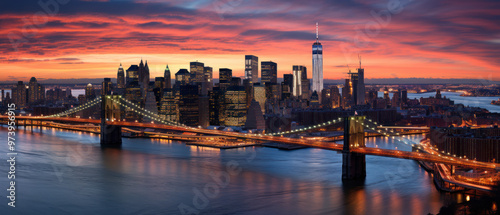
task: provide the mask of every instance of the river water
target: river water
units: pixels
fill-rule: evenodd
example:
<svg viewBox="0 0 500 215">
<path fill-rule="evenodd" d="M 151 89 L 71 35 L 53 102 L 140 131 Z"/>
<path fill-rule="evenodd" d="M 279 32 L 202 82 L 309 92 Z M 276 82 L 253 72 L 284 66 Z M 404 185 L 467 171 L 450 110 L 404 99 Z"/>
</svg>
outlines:
<svg viewBox="0 0 500 215">
<path fill-rule="evenodd" d="M 451 99 L 456 104 L 463 104 L 466 106 L 475 107 L 479 107 L 484 108 L 493 113 L 500 113 L 500 106 L 490 104 L 494 100 L 498 100 L 500 97 L 465 97 L 461 96 L 460 97 L 461 93 L 455 92 L 441 92 L 442 96 Z M 422 98 L 435 97 L 436 92 L 429 92 L 425 93 L 408 93 L 408 98 L 413 99 L 418 99 Z M 383 92 L 378 92 L 378 97 L 383 97 Z M 392 98 L 392 93 L 390 93 L 390 97 Z"/>
<path fill-rule="evenodd" d="M 223 150 L 191 146 L 176 142 L 156 139 L 123 139 L 123 149 L 100 149 L 98 135 L 47 128 L 42 130 L 24 131 L 21 126 L 17 132 L 16 195 L 16 209 L 9 208 L 5 197 L 0 208 L 0 214 L 182 214 L 180 209 L 202 214 L 418 214 L 437 213 L 442 206 L 452 201 L 462 201 L 463 197 L 439 192 L 434 185 L 431 177 L 415 161 L 366 155 L 367 178 L 363 183 L 356 185 L 343 183 L 341 179 L 342 157 L 338 152 L 311 148 L 289 151 L 260 147 Z M 405 150 L 412 150 L 409 146 L 384 137 L 367 138 L 367 146 Z M 6 197 L 9 182 L 5 174 L 0 179 L 0 184 Z M 7 140 L 7 129 L 0 126 L 0 140 Z M 0 153 L 4 159 L 7 152 L 7 144 L 1 144 Z M 9 167 L 7 162 L 0 162 L 1 171 L 6 173 Z M 416 142 L 422 139 L 421 134 L 406 137 Z"/>
</svg>

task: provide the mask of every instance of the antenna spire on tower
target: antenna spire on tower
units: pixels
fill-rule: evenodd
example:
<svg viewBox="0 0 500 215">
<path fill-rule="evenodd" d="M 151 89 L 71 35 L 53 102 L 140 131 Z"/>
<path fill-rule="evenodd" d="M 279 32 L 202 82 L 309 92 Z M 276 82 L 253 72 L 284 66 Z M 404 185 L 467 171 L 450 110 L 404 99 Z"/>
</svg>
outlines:
<svg viewBox="0 0 500 215">
<path fill-rule="evenodd" d="M 319 29 L 318 22 L 316 22 L 316 36 L 317 42 L 319 39 Z"/>
<path fill-rule="evenodd" d="M 358 53 L 359 65 L 360 65 L 359 68 L 361 69 L 362 68 L 361 65 L 361 57 Z"/>
</svg>

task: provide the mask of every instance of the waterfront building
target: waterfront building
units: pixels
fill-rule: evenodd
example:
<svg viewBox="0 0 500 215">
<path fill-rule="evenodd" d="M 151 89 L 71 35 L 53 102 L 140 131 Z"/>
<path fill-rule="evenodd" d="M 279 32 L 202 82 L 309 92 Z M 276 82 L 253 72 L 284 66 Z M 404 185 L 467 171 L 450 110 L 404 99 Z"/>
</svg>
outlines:
<svg viewBox="0 0 500 215">
<path fill-rule="evenodd" d="M 476 129 L 456 127 L 448 128 L 450 127 L 440 128 L 432 127 L 428 136 L 431 145 L 440 151 L 444 151 L 444 153 L 448 153 L 453 156 L 460 157 L 483 162 L 487 162 L 500 163 L 500 130 L 498 127 L 490 128 L 480 128 Z"/>
<path fill-rule="evenodd" d="M 199 105 L 198 101 L 199 99 L 198 90 L 198 86 L 194 85 L 181 85 L 179 93 L 179 122 L 188 126 L 199 126 Z"/>
</svg>

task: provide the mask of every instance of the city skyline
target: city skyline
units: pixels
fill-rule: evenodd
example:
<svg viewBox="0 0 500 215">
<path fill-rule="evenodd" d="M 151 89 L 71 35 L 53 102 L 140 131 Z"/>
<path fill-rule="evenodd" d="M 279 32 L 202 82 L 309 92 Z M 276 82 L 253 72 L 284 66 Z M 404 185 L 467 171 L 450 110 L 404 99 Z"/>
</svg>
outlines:
<svg viewBox="0 0 500 215">
<path fill-rule="evenodd" d="M 279 64 L 278 77 L 292 73 L 292 66 L 297 64 L 312 68 L 310 45 L 315 39 L 315 23 L 319 22 L 321 26 L 321 41 L 324 47 L 324 79 L 344 79 L 347 65 L 357 65 L 357 54 L 363 55 L 363 65 L 370 69 L 365 78 L 455 78 L 500 80 L 500 76 L 496 73 L 500 67 L 497 60 L 499 42 L 495 33 L 500 26 L 493 21 L 498 3 L 485 1 L 470 3 L 465 2 L 443 3 L 400 1 L 399 10 L 390 10 L 390 19 L 384 19 L 388 9 L 385 3 L 363 3 L 344 1 L 339 3 L 323 2 L 307 6 L 298 1 L 275 1 L 269 4 L 276 6 L 272 11 L 264 4 L 243 1 L 206 3 L 202 1 L 158 3 L 153 1 L 148 3 L 127 1 L 119 2 L 72 1 L 57 6 L 58 11 L 39 26 L 34 26 L 32 34 L 23 35 L 21 29 L 30 27 L 22 23 L 22 17 L 33 21 L 33 15 L 44 9 L 35 2 L 26 7 L 14 2 L 2 2 L 9 11 L 2 11 L 4 55 L 0 59 L 0 64 L 7 70 L 16 70 L 16 75 L 3 73 L 1 79 L 5 81 L 27 79 L 35 72 L 40 80 L 60 77 L 61 73 L 72 72 L 73 78 L 96 78 L 113 77 L 120 62 L 125 65 L 135 64 L 139 57 L 150 60 L 151 77 L 162 76 L 165 66 L 169 65 L 172 71 L 190 67 L 188 63 L 197 60 L 213 67 L 233 69 L 234 76 L 244 77 L 244 55 L 257 55 L 260 61 L 272 61 Z M 367 43 L 356 43 L 354 39 L 360 39 L 358 32 L 373 24 Z M 101 8 L 92 12 L 93 7 Z M 322 12 L 330 9 L 330 14 Z M 354 12 L 356 17 L 348 15 Z M 243 20 L 249 24 L 242 25 Z"/>
<path fill-rule="evenodd" d="M 0 2 L 0 67 L 0 137 L 5 141 L 0 153 L 5 155 L 2 183 L 7 201 L 0 208 L 0 214 L 239 214 L 499 214 L 500 196 L 500 18 L 500 0 L 457 1 L 407 0 L 272 0 L 26 0 Z"/>
</svg>

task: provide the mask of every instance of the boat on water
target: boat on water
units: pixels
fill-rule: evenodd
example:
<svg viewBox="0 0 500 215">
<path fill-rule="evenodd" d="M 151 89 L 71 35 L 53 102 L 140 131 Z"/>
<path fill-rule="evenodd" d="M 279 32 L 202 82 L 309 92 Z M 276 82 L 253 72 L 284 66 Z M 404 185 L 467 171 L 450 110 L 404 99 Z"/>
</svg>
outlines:
<svg viewBox="0 0 500 215">
<path fill-rule="evenodd" d="M 500 107 L 500 99 L 496 100 L 497 101 L 494 100 L 490 103 L 494 105 L 499 105 Z"/>
</svg>

